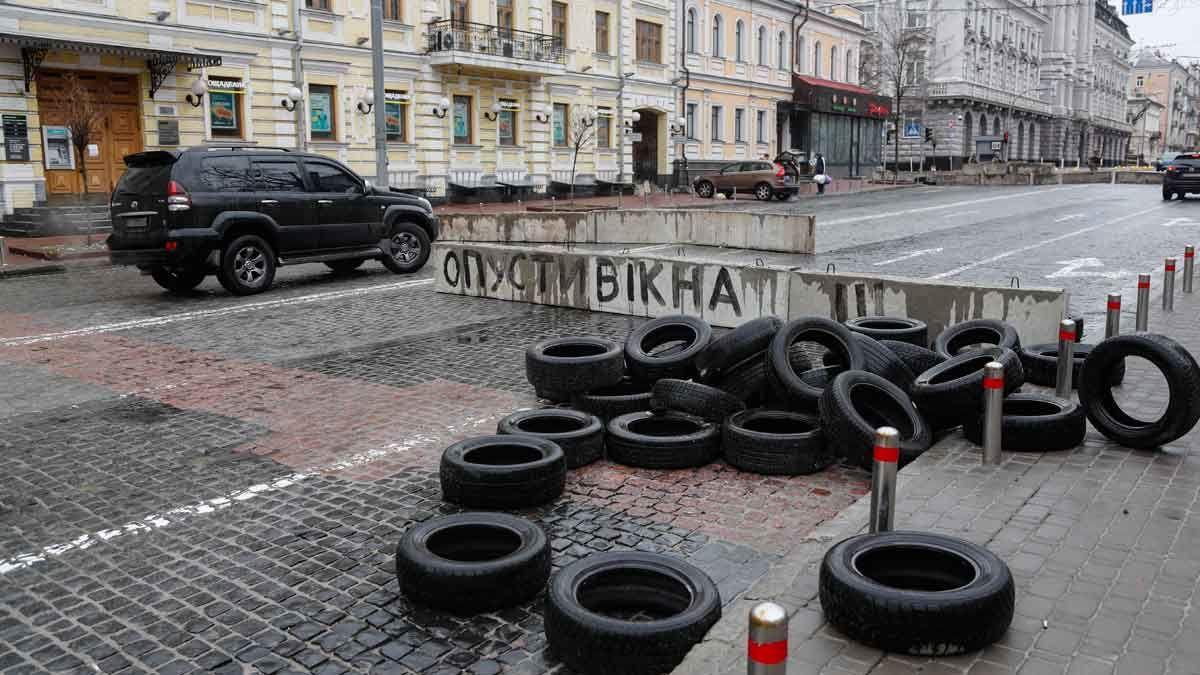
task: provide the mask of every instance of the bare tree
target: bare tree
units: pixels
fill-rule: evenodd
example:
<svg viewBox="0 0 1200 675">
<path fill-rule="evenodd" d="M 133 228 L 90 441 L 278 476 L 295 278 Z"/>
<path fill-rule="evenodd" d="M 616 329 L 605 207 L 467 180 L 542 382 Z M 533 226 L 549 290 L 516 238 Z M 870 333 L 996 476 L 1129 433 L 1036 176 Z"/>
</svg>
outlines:
<svg viewBox="0 0 1200 675">
<path fill-rule="evenodd" d="M 103 116 L 103 110 L 96 100 L 94 95 L 79 78 L 75 73 L 69 72 L 62 77 L 61 85 L 48 92 L 53 108 L 59 111 L 63 118 L 63 126 L 68 128 L 73 146 L 77 156 L 77 168 L 82 179 L 84 195 L 88 194 L 88 178 L 86 156 L 87 147 L 97 132 L 100 121 Z"/>
<path fill-rule="evenodd" d="M 568 142 L 573 152 L 573 157 L 570 178 L 570 203 L 574 207 L 576 169 L 580 150 L 595 137 L 596 113 L 585 106 L 577 106 L 573 108 L 569 127 L 567 131 Z"/>
</svg>

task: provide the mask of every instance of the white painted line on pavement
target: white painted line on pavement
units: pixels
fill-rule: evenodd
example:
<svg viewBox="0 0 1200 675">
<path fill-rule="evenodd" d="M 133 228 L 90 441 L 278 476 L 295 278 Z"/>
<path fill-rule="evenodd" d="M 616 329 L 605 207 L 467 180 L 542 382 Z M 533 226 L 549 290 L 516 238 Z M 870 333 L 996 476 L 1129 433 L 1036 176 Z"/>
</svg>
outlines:
<svg viewBox="0 0 1200 675">
<path fill-rule="evenodd" d="M 1086 214 L 1079 213 L 1075 214 L 1069 214 L 1059 218 L 1055 219 L 1053 222 L 1057 223 L 1062 222 L 1069 220 L 1086 217 Z"/>
<path fill-rule="evenodd" d="M 1107 222 L 1079 229 L 1011 250 L 937 274 L 926 277 L 931 280 L 941 279 L 956 275 L 962 272 L 981 266 L 1030 250 L 1060 241 L 1104 227 L 1112 225 L 1162 209 L 1162 205 L 1126 215 Z"/>
<path fill-rule="evenodd" d="M 940 253 L 945 249 L 939 246 L 938 248 L 934 248 L 915 251 L 901 256 L 880 262 L 874 263 L 875 266 L 885 265 L 913 258 L 923 255 L 933 253 Z"/>
<path fill-rule="evenodd" d="M 1026 196 L 1047 194 L 1055 191 L 1080 189 L 1087 186 L 1075 186 L 1059 187 L 1015 193 L 1007 193 L 1002 195 L 950 203 L 861 216 L 822 221 L 818 217 L 817 226 L 845 224 L 896 217 L 897 216 L 934 211 L 1002 200 L 1007 200 Z"/>
<path fill-rule="evenodd" d="M 423 279 L 338 291 L 334 291 L 242 304 L 221 308 L 178 313 L 159 317 L 151 317 L 39 335 L 17 337 L 0 340 L 0 347 L 10 347 L 98 334 L 116 332 L 146 327 L 164 325 L 184 321 L 236 314 L 272 308 L 366 295 L 381 292 L 391 291 L 434 283 L 432 279 Z"/>
<path fill-rule="evenodd" d="M 944 215 L 943 218 L 948 219 L 969 215 L 981 213 L 981 210 L 968 210 Z"/>
<path fill-rule="evenodd" d="M 678 246 L 682 246 L 685 244 L 673 243 L 669 243 L 667 244 L 660 244 L 628 249 L 625 253 L 630 253 L 641 252 L 664 249 Z"/>
</svg>

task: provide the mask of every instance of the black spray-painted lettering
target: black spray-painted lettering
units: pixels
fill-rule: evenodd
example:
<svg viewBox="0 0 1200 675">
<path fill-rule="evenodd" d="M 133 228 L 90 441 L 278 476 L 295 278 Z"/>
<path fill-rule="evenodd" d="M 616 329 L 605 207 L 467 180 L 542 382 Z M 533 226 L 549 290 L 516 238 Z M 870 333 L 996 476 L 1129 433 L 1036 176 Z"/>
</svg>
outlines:
<svg viewBox="0 0 1200 675">
<path fill-rule="evenodd" d="M 578 280 L 578 287 L 583 295 L 586 291 L 586 272 L 587 258 L 583 256 L 577 256 L 573 265 L 569 266 L 566 263 L 566 257 L 559 261 L 559 289 L 561 294 L 566 295 Z"/>
<path fill-rule="evenodd" d="M 729 272 L 726 268 L 721 267 L 717 275 L 708 305 L 709 310 L 715 310 L 718 304 L 725 303 L 730 305 L 736 317 L 740 317 L 742 314 L 741 308 L 735 292 Z"/>
<path fill-rule="evenodd" d="M 644 261 L 638 261 L 639 274 L 641 285 L 641 294 L 643 303 L 649 303 L 649 295 L 653 294 L 657 302 L 661 306 L 665 306 L 665 302 L 663 297 L 655 285 L 655 279 L 662 271 L 662 263 L 656 261 L 648 270 Z"/>
<path fill-rule="evenodd" d="M 626 261 L 626 277 L 627 275 L 626 293 L 628 302 L 632 303 L 634 300 L 635 287 L 634 282 L 634 265 L 630 262 Z"/>
<path fill-rule="evenodd" d="M 505 280 L 504 266 L 503 261 L 488 254 L 485 258 L 495 277 L 495 280 L 492 284 L 490 290 L 494 294 Z"/>
<path fill-rule="evenodd" d="M 507 277 L 509 282 L 517 291 L 525 291 L 524 281 L 518 282 L 516 271 L 519 267 L 519 260 L 527 258 L 524 253 L 517 253 L 509 259 L 507 271 Z"/>
<path fill-rule="evenodd" d="M 462 253 L 463 259 L 463 279 L 465 288 L 471 289 L 471 267 L 469 263 L 470 259 L 474 258 L 475 262 L 475 266 L 478 271 L 478 284 L 481 289 L 485 288 L 485 273 L 482 258 L 479 252 L 465 249 Z"/>
<path fill-rule="evenodd" d="M 684 291 L 691 291 L 692 299 L 692 307 L 697 308 L 701 306 L 702 299 L 701 276 L 701 268 L 696 265 L 690 266 L 690 279 L 684 277 L 683 270 L 684 264 L 676 263 L 672 269 L 673 308 L 680 309 Z"/>
<path fill-rule="evenodd" d="M 602 303 L 612 301 L 619 293 L 619 284 L 614 263 L 609 258 L 596 258 L 596 291 L 598 301 Z M 605 285 L 610 284 L 611 291 L 605 291 Z M 606 268 L 611 271 L 605 272 Z"/>
<path fill-rule="evenodd" d="M 538 291 L 539 294 L 544 294 L 547 289 L 547 279 L 546 266 L 555 263 L 555 257 L 545 254 L 534 254 L 530 257 L 536 267 L 535 274 L 537 279 Z"/>
<path fill-rule="evenodd" d="M 447 251 L 443 264 L 443 276 L 447 284 L 453 288 L 457 288 L 460 280 L 460 264 L 457 255 L 452 251 Z M 453 280 L 451 277 L 451 262 L 453 262 Z"/>
</svg>

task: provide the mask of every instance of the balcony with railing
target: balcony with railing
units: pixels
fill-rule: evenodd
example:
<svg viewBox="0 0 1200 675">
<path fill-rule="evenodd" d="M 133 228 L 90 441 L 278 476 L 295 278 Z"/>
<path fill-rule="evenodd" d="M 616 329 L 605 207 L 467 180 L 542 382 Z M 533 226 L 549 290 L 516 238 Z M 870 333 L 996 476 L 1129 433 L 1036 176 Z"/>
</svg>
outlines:
<svg viewBox="0 0 1200 675">
<path fill-rule="evenodd" d="M 513 75 L 520 74 L 536 77 L 565 73 L 566 53 L 561 39 L 554 36 L 512 29 L 506 27 L 453 20 L 441 20 L 428 24 L 427 37 L 427 49 L 433 66 L 455 66 Z"/>
<path fill-rule="evenodd" d="M 1049 115 L 1051 106 L 1044 101 L 1024 94 L 1015 94 L 981 84 L 970 82 L 957 81 L 953 82 L 936 82 L 928 85 L 928 94 L 930 98 L 951 98 L 964 99 L 1032 112 L 1040 114 Z"/>
</svg>

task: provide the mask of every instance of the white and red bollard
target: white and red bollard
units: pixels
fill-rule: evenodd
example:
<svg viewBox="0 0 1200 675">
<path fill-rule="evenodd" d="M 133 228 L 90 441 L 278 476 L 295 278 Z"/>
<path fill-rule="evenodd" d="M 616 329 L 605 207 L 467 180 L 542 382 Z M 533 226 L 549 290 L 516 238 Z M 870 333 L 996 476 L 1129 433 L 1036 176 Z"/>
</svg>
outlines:
<svg viewBox="0 0 1200 675">
<path fill-rule="evenodd" d="M 1001 431 L 1003 410 L 1004 388 L 1004 366 L 1001 362 L 991 361 L 984 366 L 984 400 L 981 461 L 984 466 L 994 466 L 1001 464 L 1002 436 Z"/>
<path fill-rule="evenodd" d="M 1137 300 L 1135 322 L 1135 331 L 1140 332 L 1145 332 L 1148 328 L 1149 297 L 1150 291 L 1150 274 L 1139 274 L 1137 285 Z"/>
<path fill-rule="evenodd" d="M 786 665 L 788 650 L 788 618 L 786 610 L 780 605 L 770 601 L 760 603 L 751 608 L 749 615 L 749 626 L 747 671 L 748 675 L 786 675 Z"/>
<path fill-rule="evenodd" d="M 1165 259 L 1164 264 L 1163 295 L 1162 307 L 1165 312 L 1173 312 L 1173 301 L 1176 271 L 1176 258 L 1170 257 Z"/>
<path fill-rule="evenodd" d="M 1193 293 L 1194 264 L 1195 250 L 1193 245 L 1186 245 L 1184 252 L 1184 260 L 1182 289 L 1184 293 Z"/>
<path fill-rule="evenodd" d="M 1120 334 L 1121 294 L 1117 293 L 1109 293 L 1107 300 L 1107 310 L 1106 317 L 1105 340 Z"/>
<path fill-rule="evenodd" d="M 870 533 L 888 532 L 892 530 L 895 511 L 897 473 L 899 456 L 899 432 L 894 427 L 881 427 L 876 430 L 876 438 L 873 453 L 873 464 L 871 498 Z"/>
<path fill-rule="evenodd" d="M 1073 353 L 1076 325 L 1073 320 L 1063 320 L 1060 324 L 1056 371 L 1056 396 L 1065 399 L 1070 399 L 1072 387 L 1073 365 Z"/>
</svg>

